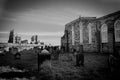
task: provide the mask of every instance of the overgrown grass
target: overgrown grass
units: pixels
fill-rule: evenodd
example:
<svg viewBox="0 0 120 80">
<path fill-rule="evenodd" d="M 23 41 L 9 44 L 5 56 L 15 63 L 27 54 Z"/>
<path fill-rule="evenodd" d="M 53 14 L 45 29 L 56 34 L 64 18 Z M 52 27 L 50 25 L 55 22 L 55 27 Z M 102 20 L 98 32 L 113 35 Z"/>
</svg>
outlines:
<svg viewBox="0 0 120 80">
<path fill-rule="evenodd" d="M 2 58 L 2 59 L 7 62 L 2 64 L 7 65 L 8 65 L 17 67 L 23 69 L 21 68 L 26 69 L 27 69 L 36 76 L 36 79 L 40 80 L 44 79 L 45 80 L 105 80 L 110 79 L 107 76 L 107 71 L 104 70 L 106 70 L 108 66 L 107 65 L 107 56 L 98 54 L 86 53 L 85 54 L 85 66 L 83 67 L 84 66 L 79 67 L 75 67 L 75 57 L 71 54 L 70 53 L 64 54 L 60 54 L 59 59 L 57 60 L 51 60 L 50 62 L 46 62 L 41 66 L 41 70 L 38 74 L 37 69 L 37 54 L 33 51 L 35 50 L 28 50 L 30 51 L 25 51 L 21 52 L 22 56 L 21 54 L 21 60 L 14 60 L 14 58 L 12 54 L 8 54 Z M 104 71 L 104 74 L 100 72 Z M 51 67 L 50 65 L 49 63 L 51 63 Z M 2 62 L 1 60 L 0 62 Z"/>
</svg>

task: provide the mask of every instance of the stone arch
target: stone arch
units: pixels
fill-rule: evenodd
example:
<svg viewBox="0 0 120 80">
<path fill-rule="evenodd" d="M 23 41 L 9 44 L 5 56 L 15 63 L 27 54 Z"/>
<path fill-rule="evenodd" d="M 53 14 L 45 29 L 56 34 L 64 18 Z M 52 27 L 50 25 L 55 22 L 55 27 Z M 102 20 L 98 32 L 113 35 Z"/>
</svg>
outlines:
<svg viewBox="0 0 120 80">
<path fill-rule="evenodd" d="M 120 42 L 120 20 L 116 20 L 114 24 L 115 36 L 115 40 L 116 42 Z"/>
<path fill-rule="evenodd" d="M 101 27 L 101 42 L 103 43 L 107 43 L 108 41 L 108 28 L 107 24 L 104 23 Z"/>
<path fill-rule="evenodd" d="M 96 28 L 97 31 L 101 31 L 101 27 L 102 23 L 99 21 L 97 21 L 96 24 L 97 27 Z"/>
</svg>

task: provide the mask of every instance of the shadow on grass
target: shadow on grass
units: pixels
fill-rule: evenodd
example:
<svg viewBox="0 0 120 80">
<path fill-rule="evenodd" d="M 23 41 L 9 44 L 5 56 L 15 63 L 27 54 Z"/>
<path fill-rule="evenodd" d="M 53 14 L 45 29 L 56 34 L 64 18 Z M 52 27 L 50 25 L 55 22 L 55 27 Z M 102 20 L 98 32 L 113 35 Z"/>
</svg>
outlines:
<svg viewBox="0 0 120 80">
<path fill-rule="evenodd" d="M 5 73 L 0 73 L 0 77 L 3 78 L 5 78 L 9 79 L 18 77 L 19 78 L 31 78 L 29 77 L 34 76 L 29 72 L 3 72 Z"/>
</svg>

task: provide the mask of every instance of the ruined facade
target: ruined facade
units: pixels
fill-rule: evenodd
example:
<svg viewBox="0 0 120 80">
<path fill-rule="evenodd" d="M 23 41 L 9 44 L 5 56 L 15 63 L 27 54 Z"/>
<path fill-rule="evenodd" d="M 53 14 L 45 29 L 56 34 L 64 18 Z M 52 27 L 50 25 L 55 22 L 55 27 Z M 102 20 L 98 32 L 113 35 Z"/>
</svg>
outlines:
<svg viewBox="0 0 120 80">
<path fill-rule="evenodd" d="M 21 37 L 17 35 L 15 37 L 15 43 L 16 43 L 20 44 L 21 42 Z"/>
<path fill-rule="evenodd" d="M 34 44 L 38 44 L 38 35 L 33 35 L 31 38 L 31 43 Z"/>
<path fill-rule="evenodd" d="M 11 30 L 9 36 L 8 44 L 9 43 L 14 43 L 14 30 Z"/>
<path fill-rule="evenodd" d="M 83 52 L 95 52 L 106 53 L 110 52 L 108 53 L 113 53 L 115 51 L 120 49 L 120 43 L 119 45 L 120 39 L 120 11 L 117 12 L 113 13 L 112 13 L 105 16 L 99 18 L 93 17 L 80 17 L 77 19 L 65 25 L 65 29 L 64 34 L 61 38 L 61 48 L 63 48 L 67 53 L 67 51 L 70 52 L 74 49 L 79 49 L 80 51 L 80 47 L 83 46 Z"/>
</svg>

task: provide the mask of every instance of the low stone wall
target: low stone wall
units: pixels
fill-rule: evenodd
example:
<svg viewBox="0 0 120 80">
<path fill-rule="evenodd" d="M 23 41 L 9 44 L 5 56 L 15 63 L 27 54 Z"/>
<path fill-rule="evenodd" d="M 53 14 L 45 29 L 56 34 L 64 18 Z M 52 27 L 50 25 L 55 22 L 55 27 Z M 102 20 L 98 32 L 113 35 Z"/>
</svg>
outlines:
<svg viewBox="0 0 120 80">
<path fill-rule="evenodd" d="M 84 44 L 83 47 L 83 52 L 98 52 L 98 50 L 97 45 L 93 44 Z"/>
</svg>

